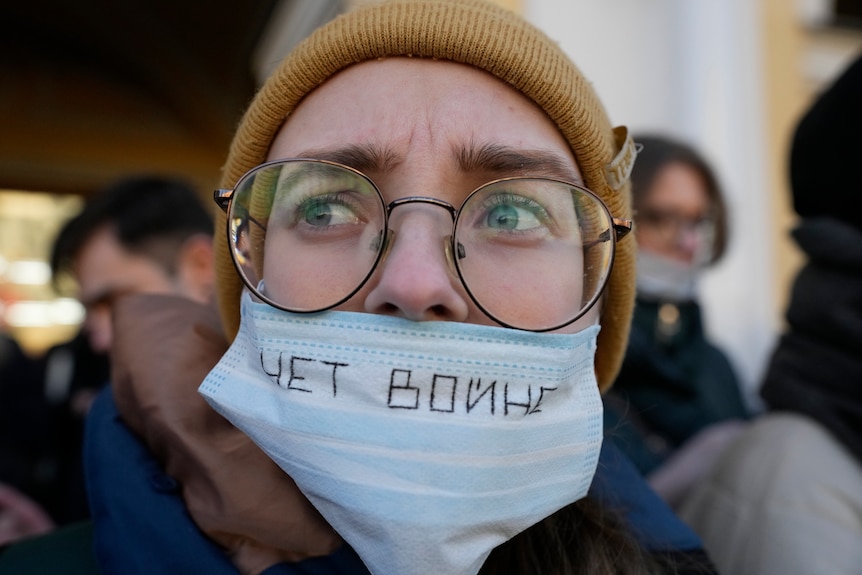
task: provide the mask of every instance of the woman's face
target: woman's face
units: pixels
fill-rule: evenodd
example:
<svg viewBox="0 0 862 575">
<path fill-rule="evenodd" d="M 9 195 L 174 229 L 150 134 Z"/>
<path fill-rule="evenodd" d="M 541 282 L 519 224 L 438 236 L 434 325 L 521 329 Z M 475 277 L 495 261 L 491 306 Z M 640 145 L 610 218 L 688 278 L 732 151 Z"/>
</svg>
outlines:
<svg viewBox="0 0 862 575">
<path fill-rule="evenodd" d="M 571 150 L 553 122 L 534 104 L 517 91 L 483 71 L 457 63 L 400 57 L 360 63 L 340 72 L 307 96 L 291 115 L 274 140 L 267 159 L 304 158 L 331 160 L 358 169 L 372 179 L 388 203 L 403 197 L 421 196 L 439 199 L 458 207 L 476 187 L 495 179 L 516 176 L 544 176 L 582 184 L 582 178 Z M 447 210 L 424 202 L 401 205 L 390 214 L 390 225 L 396 234 L 388 255 L 361 290 L 337 309 L 401 316 L 415 321 L 439 320 L 494 324 L 469 298 L 443 251 L 446 238 L 452 233 L 452 218 Z M 523 277 L 526 288 L 510 294 L 511 304 L 526 321 L 538 306 L 569 306 L 574 293 L 558 293 L 559 301 L 531 301 L 531 294 L 539 293 L 543 277 Z M 565 329 L 575 332 L 596 321 L 597 312 L 592 312 Z M 327 274 L 327 262 L 306 262 L 305 268 Z M 544 268 L 566 265 L 560 256 Z M 270 279 L 267 265 L 267 290 L 278 277 Z M 322 274 L 319 289 L 328 289 Z M 574 291 L 563 288 L 555 292 Z"/>
<path fill-rule="evenodd" d="M 684 163 L 674 162 L 666 165 L 659 170 L 636 215 L 636 230 L 639 249 L 686 264 L 703 263 L 705 254 L 711 247 L 711 203 L 703 177 L 696 169 Z"/>
</svg>

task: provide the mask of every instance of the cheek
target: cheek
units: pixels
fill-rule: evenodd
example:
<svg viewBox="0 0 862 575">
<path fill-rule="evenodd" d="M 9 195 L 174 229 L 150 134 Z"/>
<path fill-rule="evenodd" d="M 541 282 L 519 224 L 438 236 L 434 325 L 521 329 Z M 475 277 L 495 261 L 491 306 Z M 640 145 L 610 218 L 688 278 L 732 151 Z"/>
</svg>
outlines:
<svg viewBox="0 0 862 575">
<path fill-rule="evenodd" d="M 600 325 L 601 314 L 603 305 L 603 300 L 599 299 L 585 315 L 569 325 L 557 331 L 556 333 L 576 333 L 594 325 Z"/>
<path fill-rule="evenodd" d="M 364 262 L 359 267 L 355 257 L 349 258 L 344 262 L 321 254 L 312 250 L 266 249 L 263 260 L 262 273 L 265 289 L 265 295 L 282 306 L 298 311 L 312 311 L 329 308 L 354 290 L 361 281 L 370 265 Z M 277 237 L 274 242 L 278 246 Z"/>
<path fill-rule="evenodd" d="M 504 250 L 497 256 L 492 248 L 471 255 L 471 265 L 462 267 L 463 273 L 479 303 L 505 324 L 520 326 L 529 329 L 544 329 L 559 324 L 576 315 L 581 308 L 583 286 L 583 259 L 578 251 L 563 242 L 556 245 L 547 246 L 542 250 L 529 250 L 522 254 L 517 251 Z"/>
<path fill-rule="evenodd" d="M 636 238 L 639 250 L 641 249 L 656 253 L 665 253 L 668 251 L 667 244 L 656 231 L 649 227 L 644 227 L 642 226 L 636 230 Z"/>
</svg>

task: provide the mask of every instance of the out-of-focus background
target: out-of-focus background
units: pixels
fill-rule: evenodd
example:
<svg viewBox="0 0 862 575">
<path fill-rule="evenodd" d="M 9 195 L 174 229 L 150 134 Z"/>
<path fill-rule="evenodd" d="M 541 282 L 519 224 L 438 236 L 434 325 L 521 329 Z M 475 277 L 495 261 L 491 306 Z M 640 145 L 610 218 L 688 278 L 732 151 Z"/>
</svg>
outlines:
<svg viewBox="0 0 862 575">
<path fill-rule="evenodd" d="M 197 0 L 84 0 L 33 0 L 0 3 L 0 185 L 0 327 L 10 332 L 32 356 L 41 354 L 48 346 L 73 336 L 83 313 L 67 290 L 52 287 L 46 261 L 58 226 L 79 209 L 82 199 L 119 177 L 142 172 L 185 176 L 206 196 L 215 188 L 233 129 L 257 86 L 287 50 L 319 24 L 354 4 L 345 0 L 248 0 L 219 3 Z M 787 233 L 793 224 L 786 172 L 790 139 L 795 122 L 814 96 L 862 49 L 862 0 L 498 0 L 521 12 L 561 44 L 591 79 L 615 124 L 681 137 L 698 147 L 717 169 L 731 206 L 731 240 L 727 258 L 707 277 L 703 292 L 708 333 L 729 353 L 751 397 L 781 324 L 791 279 L 801 261 Z"/>
</svg>

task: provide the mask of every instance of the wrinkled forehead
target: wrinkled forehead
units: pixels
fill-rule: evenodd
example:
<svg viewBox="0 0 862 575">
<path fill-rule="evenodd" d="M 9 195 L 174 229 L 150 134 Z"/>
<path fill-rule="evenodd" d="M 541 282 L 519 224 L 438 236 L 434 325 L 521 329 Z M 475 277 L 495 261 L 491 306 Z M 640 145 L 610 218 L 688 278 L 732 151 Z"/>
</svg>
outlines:
<svg viewBox="0 0 862 575">
<path fill-rule="evenodd" d="M 509 85 L 486 72 L 471 66 L 447 61 L 404 57 L 394 57 L 355 64 L 337 73 L 305 97 L 280 129 L 269 151 L 268 160 L 296 157 L 311 157 L 336 161 L 361 169 L 390 169 L 407 160 L 421 162 L 451 160 L 467 165 L 481 158 L 487 162 L 492 155 L 501 164 L 521 164 L 521 173 L 508 173 L 504 175 L 545 175 L 580 182 L 581 178 L 573 153 L 554 122 L 532 101 Z"/>
</svg>

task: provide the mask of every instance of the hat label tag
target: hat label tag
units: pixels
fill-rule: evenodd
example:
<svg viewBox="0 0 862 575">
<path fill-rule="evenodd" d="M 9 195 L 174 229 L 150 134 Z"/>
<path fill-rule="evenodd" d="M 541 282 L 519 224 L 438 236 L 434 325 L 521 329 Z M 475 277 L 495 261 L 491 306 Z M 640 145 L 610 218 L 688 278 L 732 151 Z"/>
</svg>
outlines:
<svg viewBox="0 0 862 575">
<path fill-rule="evenodd" d="M 628 180 L 631 174 L 637 154 L 637 148 L 626 126 L 618 126 L 613 129 L 616 144 L 619 151 L 617 154 L 605 168 L 607 182 L 614 190 L 618 190 L 622 188 Z"/>
</svg>

